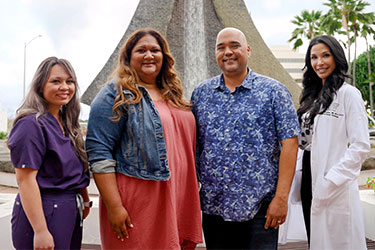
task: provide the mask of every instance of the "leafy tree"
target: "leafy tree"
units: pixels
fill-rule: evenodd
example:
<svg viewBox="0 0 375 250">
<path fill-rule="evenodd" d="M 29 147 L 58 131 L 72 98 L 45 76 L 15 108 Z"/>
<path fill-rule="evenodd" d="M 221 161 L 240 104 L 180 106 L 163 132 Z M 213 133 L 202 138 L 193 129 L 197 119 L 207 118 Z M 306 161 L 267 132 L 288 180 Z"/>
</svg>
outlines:
<svg viewBox="0 0 375 250">
<path fill-rule="evenodd" d="M 8 132 L 0 132 L 0 138 L 1 140 L 6 139 L 8 134 L 6 133 Z"/>
<path fill-rule="evenodd" d="M 362 0 L 327 0 L 329 1 L 323 4 L 331 8 L 323 17 L 322 25 L 329 31 L 328 33 L 332 35 L 336 33 L 342 34 L 342 30 L 339 30 L 342 28 L 347 37 L 347 45 L 346 47 L 348 51 L 348 61 L 351 62 L 351 58 L 350 52 L 352 41 L 353 39 L 355 46 L 355 52 L 354 60 L 356 60 L 356 52 L 357 38 L 359 31 L 360 23 L 367 23 L 369 19 L 368 16 L 372 14 L 363 12 L 366 6 L 370 5 L 369 3 Z M 353 85 L 355 85 L 355 76 L 356 64 L 354 62 L 353 73 Z M 349 72 L 352 72 L 351 68 L 351 64 L 349 64 Z M 353 37 L 350 35 L 353 34 Z"/>
<path fill-rule="evenodd" d="M 369 51 L 370 59 L 370 66 L 372 73 L 370 74 L 368 72 L 368 61 L 367 52 L 363 52 L 363 53 L 359 55 L 356 61 L 356 68 L 357 68 L 356 72 L 357 86 L 360 90 L 362 94 L 363 99 L 368 102 L 367 103 L 368 107 L 366 108 L 371 108 L 370 95 L 370 81 L 375 82 L 373 81 L 375 77 L 369 77 L 371 76 L 369 75 L 374 75 L 375 65 L 375 47 L 370 47 Z M 372 88 L 372 94 L 374 94 L 374 90 Z"/>
<path fill-rule="evenodd" d="M 371 66 L 370 54 L 368 40 L 368 36 L 369 36 L 373 35 L 375 39 L 375 31 L 372 27 L 371 24 L 372 26 L 375 22 L 375 16 L 372 12 L 371 14 L 373 15 L 369 15 L 368 18 L 369 18 L 366 23 L 363 23 L 360 35 L 365 39 L 366 45 L 367 68 L 367 70 L 369 77 L 372 73 Z M 372 95 L 370 95 L 369 99 L 370 105 L 371 115 L 373 118 L 373 100 Z M 369 84 L 369 91 L 371 94 L 372 90 L 372 84 Z"/>
<path fill-rule="evenodd" d="M 347 37 L 347 46 L 349 58 L 348 58 L 350 63 L 350 53 L 351 41 L 350 37 L 349 18 L 349 14 L 351 11 L 351 5 L 353 5 L 355 0 L 328 0 L 328 2 L 323 4 L 325 5 L 329 7 L 330 7 L 329 11 L 326 13 L 323 19 L 324 21 L 324 25 L 330 27 L 329 31 L 329 34 L 333 35 L 334 34 L 340 31 L 341 28 L 343 28 Z M 334 23 L 333 27 L 331 27 L 329 22 Z M 350 73 L 350 68 L 349 71 Z"/>
<path fill-rule="evenodd" d="M 371 75 L 370 58 L 369 48 L 368 39 L 369 36 L 374 36 L 375 39 L 375 31 L 373 27 L 371 26 L 375 25 L 375 14 L 373 13 L 368 13 L 370 14 L 366 15 L 366 21 L 365 19 L 363 23 L 362 21 L 362 26 L 360 30 L 360 36 L 364 38 L 366 43 L 366 52 L 368 60 L 368 74 Z"/>
<path fill-rule="evenodd" d="M 353 32 L 354 36 L 354 40 L 355 46 L 354 50 L 353 69 L 352 73 L 353 75 L 353 84 L 355 87 L 356 83 L 356 73 L 355 75 L 356 69 L 356 62 L 357 42 L 357 38 L 361 30 L 360 24 L 368 24 L 368 25 L 372 24 L 372 23 L 374 19 L 374 13 L 370 12 L 371 13 L 366 13 L 362 12 L 366 9 L 364 8 L 370 4 L 361 0 L 354 6 L 356 8 L 352 10 L 351 15 L 349 15 L 350 21 L 352 23 L 351 30 Z"/>
<path fill-rule="evenodd" d="M 306 10 L 303 10 L 300 15 L 296 15 L 292 21 L 290 21 L 294 24 L 298 26 L 297 27 L 292 33 L 292 37 L 287 41 L 290 42 L 294 41 L 293 49 L 295 49 L 299 47 L 303 44 L 302 38 L 306 37 L 309 40 L 318 35 L 322 34 L 322 28 L 321 30 L 320 20 L 322 15 L 322 11 L 315 11 L 313 10 L 310 12 Z"/>
</svg>

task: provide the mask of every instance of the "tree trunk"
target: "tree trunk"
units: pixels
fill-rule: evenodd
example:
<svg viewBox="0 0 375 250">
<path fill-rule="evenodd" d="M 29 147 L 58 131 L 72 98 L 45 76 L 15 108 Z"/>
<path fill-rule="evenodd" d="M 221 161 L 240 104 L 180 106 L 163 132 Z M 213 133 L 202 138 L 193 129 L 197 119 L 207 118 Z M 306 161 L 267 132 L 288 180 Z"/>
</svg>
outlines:
<svg viewBox="0 0 375 250">
<path fill-rule="evenodd" d="M 350 38 L 350 32 L 347 19 L 343 11 L 342 18 L 342 23 L 344 28 L 345 28 L 348 41 L 347 46 L 348 46 L 347 50 L 348 48 L 348 62 L 349 66 L 348 70 L 348 74 L 351 74 L 351 66 L 350 61 L 351 63 L 350 57 L 351 59 L 350 52 L 351 43 Z"/>
</svg>

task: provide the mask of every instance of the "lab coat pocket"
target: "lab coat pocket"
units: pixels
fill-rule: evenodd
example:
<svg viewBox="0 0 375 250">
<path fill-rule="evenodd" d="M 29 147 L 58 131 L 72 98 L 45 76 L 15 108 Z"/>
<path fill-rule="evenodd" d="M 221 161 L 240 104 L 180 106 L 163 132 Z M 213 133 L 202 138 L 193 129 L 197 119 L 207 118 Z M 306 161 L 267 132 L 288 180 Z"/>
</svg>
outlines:
<svg viewBox="0 0 375 250">
<path fill-rule="evenodd" d="M 330 232 L 330 240 L 335 243 L 335 249 L 349 249 L 350 235 L 351 230 L 350 223 L 349 196 L 348 188 L 345 183 L 342 188 L 341 186 L 336 193 L 328 200 L 327 207 L 327 232 Z"/>
<path fill-rule="evenodd" d="M 313 193 L 313 199 L 312 210 L 315 209 L 320 210 L 324 208 L 327 208 L 330 203 L 332 206 L 332 200 L 336 200 L 336 196 L 340 195 L 340 188 L 337 186 L 332 182 L 323 177 L 317 184 L 315 187 L 315 191 Z"/>
<path fill-rule="evenodd" d="M 350 249 L 350 235 L 351 229 L 350 225 L 349 196 L 346 184 L 344 187 L 337 187 L 337 190 L 333 193 L 329 195 L 329 198 L 322 200 L 313 197 L 311 213 L 311 249 Z"/>
<path fill-rule="evenodd" d="M 327 200 L 332 197 L 337 193 L 338 189 L 338 187 L 332 182 L 323 177 L 319 183 L 317 184 L 315 189 L 316 189 L 313 195 L 313 197 L 317 199 L 318 200 Z"/>
<path fill-rule="evenodd" d="M 349 206 L 349 195 L 348 184 L 344 183 L 343 185 L 337 186 L 332 182 L 324 178 L 316 185 L 315 192 L 313 192 L 313 202 L 317 208 L 322 206 L 326 208 L 333 209 L 343 209 L 348 212 Z"/>
</svg>

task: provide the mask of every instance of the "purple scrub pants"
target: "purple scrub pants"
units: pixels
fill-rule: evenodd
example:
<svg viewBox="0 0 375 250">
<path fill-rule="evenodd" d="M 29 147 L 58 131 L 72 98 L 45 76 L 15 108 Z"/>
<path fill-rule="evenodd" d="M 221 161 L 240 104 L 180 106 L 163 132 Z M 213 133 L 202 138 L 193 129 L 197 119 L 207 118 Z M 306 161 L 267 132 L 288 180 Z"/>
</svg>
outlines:
<svg viewBox="0 0 375 250">
<path fill-rule="evenodd" d="M 49 232 L 51 233 L 54 239 L 55 249 L 81 249 L 82 231 L 82 227 L 80 227 L 80 216 L 77 208 L 76 199 L 76 192 L 67 191 L 51 192 L 52 191 L 44 192 L 42 190 L 42 203 L 45 216 Z M 24 211 L 21 203 L 19 194 L 18 193 L 14 204 L 11 222 L 12 226 L 12 236 L 13 244 L 16 249 L 33 249 L 33 239 L 34 233 L 32 228 Z"/>
</svg>

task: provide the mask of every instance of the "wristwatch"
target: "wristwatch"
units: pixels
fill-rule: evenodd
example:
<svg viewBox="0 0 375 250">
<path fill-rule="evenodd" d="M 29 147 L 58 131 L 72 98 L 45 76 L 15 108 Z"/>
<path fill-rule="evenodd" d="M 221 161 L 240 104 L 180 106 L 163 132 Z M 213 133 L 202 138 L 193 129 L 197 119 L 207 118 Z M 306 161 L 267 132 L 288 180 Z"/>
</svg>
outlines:
<svg viewBox="0 0 375 250">
<path fill-rule="evenodd" d="M 93 205 L 93 201 L 87 201 L 89 202 L 84 202 L 84 207 L 86 207 L 91 208 Z"/>
</svg>

